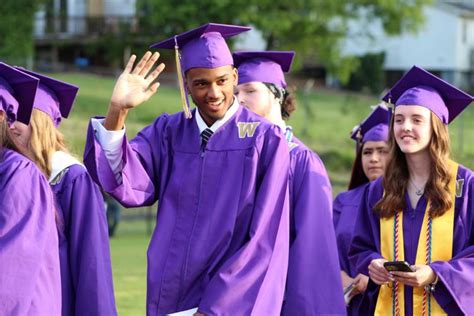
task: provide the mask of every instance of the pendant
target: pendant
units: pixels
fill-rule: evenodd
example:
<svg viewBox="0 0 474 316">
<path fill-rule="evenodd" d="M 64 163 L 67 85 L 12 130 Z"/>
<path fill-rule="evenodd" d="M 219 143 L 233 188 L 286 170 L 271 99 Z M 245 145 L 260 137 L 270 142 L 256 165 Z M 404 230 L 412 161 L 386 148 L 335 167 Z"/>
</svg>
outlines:
<svg viewBox="0 0 474 316">
<path fill-rule="evenodd" d="M 424 192 L 424 190 L 416 190 L 415 192 L 417 196 L 422 196 Z"/>
</svg>

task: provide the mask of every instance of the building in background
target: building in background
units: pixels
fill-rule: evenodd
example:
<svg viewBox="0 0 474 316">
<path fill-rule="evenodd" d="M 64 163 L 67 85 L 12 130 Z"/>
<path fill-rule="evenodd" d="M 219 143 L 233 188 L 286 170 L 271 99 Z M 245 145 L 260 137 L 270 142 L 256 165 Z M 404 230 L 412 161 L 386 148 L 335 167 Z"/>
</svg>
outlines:
<svg viewBox="0 0 474 316">
<path fill-rule="evenodd" d="M 385 53 L 385 59 L 383 67 L 385 74 L 385 86 L 391 86 L 413 65 L 421 66 L 464 90 L 473 92 L 474 88 L 474 0 L 466 1 L 438 1 L 424 9 L 425 23 L 416 34 L 405 33 L 398 36 L 389 37 L 384 33 L 380 21 L 353 21 L 350 25 L 350 33 L 345 42 L 345 54 L 361 56 L 368 53 Z M 369 30 L 373 37 L 360 36 L 365 30 Z"/>
<path fill-rule="evenodd" d="M 42 68 L 63 69 L 65 65 L 88 66 L 91 59 L 95 53 L 100 53 L 98 48 L 94 54 L 94 47 L 100 47 L 105 36 L 115 36 L 119 38 L 125 33 L 133 32 L 137 28 L 136 9 L 136 0 L 47 0 L 35 16 L 34 31 L 36 59 L 37 67 Z"/>
</svg>

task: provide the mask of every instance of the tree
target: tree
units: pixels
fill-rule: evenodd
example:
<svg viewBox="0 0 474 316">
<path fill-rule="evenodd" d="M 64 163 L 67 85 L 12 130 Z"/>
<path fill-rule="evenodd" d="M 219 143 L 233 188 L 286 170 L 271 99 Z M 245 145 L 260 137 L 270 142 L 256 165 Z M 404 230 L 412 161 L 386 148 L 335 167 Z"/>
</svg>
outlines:
<svg viewBox="0 0 474 316">
<path fill-rule="evenodd" d="M 42 1 L 34 0 L 3 0 L 1 6 L 2 15 L 0 19 L 0 60 L 5 61 L 11 64 L 26 66 L 32 59 L 34 48 L 33 29 L 34 15 Z"/>
<path fill-rule="evenodd" d="M 392 35 L 407 31 L 411 32 L 416 31 L 423 21 L 423 7 L 433 0 L 273 0 L 257 0 L 253 1 L 241 0 L 182 0 L 178 2 L 171 0 L 138 0 L 139 18 L 141 29 L 152 30 L 155 34 L 155 40 L 176 34 L 210 21 L 220 23 L 229 23 L 253 25 L 262 32 L 267 44 L 267 49 L 289 49 L 298 51 L 298 60 L 311 61 L 315 64 L 323 64 L 343 82 L 347 82 L 350 75 L 358 66 L 357 59 L 353 57 L 346 57 L 341 55 L 341 40 L 347 36 L 348 30 L 348 24 L 351 19 L 380 19 L 386 33 Z M 366 36 L 370 36 L 370 30 L 367 30 Z"/>
</svg>

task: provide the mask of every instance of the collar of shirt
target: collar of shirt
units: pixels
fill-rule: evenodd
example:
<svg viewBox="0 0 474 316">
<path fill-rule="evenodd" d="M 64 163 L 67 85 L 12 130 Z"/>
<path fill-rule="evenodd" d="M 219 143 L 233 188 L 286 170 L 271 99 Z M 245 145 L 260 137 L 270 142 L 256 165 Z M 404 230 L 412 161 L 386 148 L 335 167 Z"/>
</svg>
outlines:
<svg viewBox="0 0 474 316">
<path fill-rule="evenodd" d="M 52 168 L 50 177 L 48 178 L 49 182 L 53 181 L 58 175 L 60 172 L 69 167 L 73 165 L 78 164 L 83 166 L 76 158 L 67 153 L 61 151 L 57 151 L 53 153 L 51 161 Z"/>
<path fill-rule="evenodd" d="M 216 121 L 212 126 L 208 127 L 199 112 L 199 109 L 196 109 L 195 114 L 196 120 L 199 130 L 200 135 L 206 128 L 210 128 L 213 132 L 216 132 L 218 128 L 225 124 L 237 111 L 239 107 L 239 102 L 238 104 L 237 98 L 234 97 L 233 102 L 229 109 L 228 110 L 225 114 L 224 117 Z"/>
<path fill-rule="evenodd" d="M 287 130 L 287 126 L 285 122 L 283 121 L 279 124 L 275 124 L 278 126 L 279 126 L 283 134 L 286 134 Z"/>
</svg>

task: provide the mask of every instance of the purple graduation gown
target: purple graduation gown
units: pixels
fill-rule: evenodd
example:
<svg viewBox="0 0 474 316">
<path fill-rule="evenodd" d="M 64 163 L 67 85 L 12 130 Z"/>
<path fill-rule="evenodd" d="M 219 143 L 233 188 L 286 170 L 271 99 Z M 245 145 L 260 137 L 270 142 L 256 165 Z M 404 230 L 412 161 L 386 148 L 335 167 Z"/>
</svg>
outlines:
<svg viewBox="0 0 474 316">
<path fill-rule="evenodd" d="M 464 179 L 461 197 L 457 197 L 455 201 L 455 210 L 453 248 L 453 258 L 447 262 L 438 261 L 431 263 L 431 267 L 439 277 L 439 281 L 433 294 L 435 299 L 448 315 L 472 315 L 474 311 L 474 182 L 474 172 L 460 165 L 456 179 Z M 381 258 L 380 251 L 380 232 L 379 217 L 372 212 L 373 207 L 382 196 L 383 190 L 380 178 L 370 185 L 370 187 L 359 212 L 354 232 L 353 242 L 350 251 L 350 256 L 360 273 L 368 274 L 368 266 L 373 259 Z M 418 239 L 427 202 L 425 198 L 421 197 L 415 209 L 411 208 L 408 196 L 406 197 L 408 208 L 404 210 L 403 225 L 405 260 L 411 264 L 415 262 Z M 366 313 L 374 313 L 379 287 L 370 280 L 367 295 L 371 303 Z M 412 315 L 412 288 L 407 286 L 405 290 L 405 315 Z"/>
<path fill-rule="evenodd" d="M 351 244 L 355 221 L 360 205 L 363 200 L 364 194 L 370 183 L 368 183 L 351 190 L 343 192 L 337 195 L 334 201 L 333 208 L 333 218 L 336 234 L 340 268 L 343 271 L 350 277 L 355 278 L 358 274 L 356 268 L 349 259 L 349 249 Z M 348 315 L 359 315 L 358 311 L 361 303 L 363 295 L 361 294 L 352 298 L 348 307 L 347 308 Z"/>
<path fill-rule="evenodd" d="M 17 153 L 6 149 L 0 149 L 0 315 L 60 315 L 61 307 L 61 295 L 60 274 L 58 250 L 58 240 L 56 227 L 53 195 L 45 178 L 31 161 Z"/>
<path fill-rule="evenodd" d="M 61 271 L 62 299 L 62 315 L 116 315 L 109 244 L 108 231 L 102 194 L 83 166 L 76 164 L 65 169 L 57 178 L 59 178 L 52 187 L 55 194 L 61 219 L 59 227 L 59 248 Z"/>
<path fill-rule="evenodd" d="M 332 219 L 332 188 L 325 168 L 320 158 L 297 138 L 293 137 L 292 142 L 297 145 L 290 152 L 290 247 L 289 267 L 286 292 L 282 315 L 346 315 L 346 309 L 343 298 L 342 284 L 338 260 L 336 239 Z"/>
<path fill-rule="evenodd" d="M 279 129 L 250 111 L 239 106 L 238 111 L 212 135 L 205 150 L 201 151 L 199 130 L 195 119 L 185 119 L 182 113 L 160 115 L 150 126 L 143 129 L 130 143 L 124 140 L 122 147 L 124 152 L 123 158 L 122 182 L 118 184 L 100 145 L 93 135 L 93 128 L 89 126 L 84 161 L 93 179 L 126 207 L 150 205 L 159 200 L 157 223 L 148 250 L 147 315 L 161 315 L 189 309 L 198 306 L 201 313 L 212 315 L 275 315 L 280 313 L 283 299 L 288 259 L 289 212 L 288 181 L 289 158 L 288 147 Z M 238 122 L 260 122 L 253 136 L 239 138 Z"/>
</svg>

